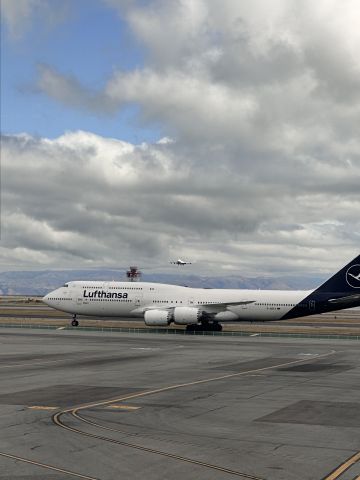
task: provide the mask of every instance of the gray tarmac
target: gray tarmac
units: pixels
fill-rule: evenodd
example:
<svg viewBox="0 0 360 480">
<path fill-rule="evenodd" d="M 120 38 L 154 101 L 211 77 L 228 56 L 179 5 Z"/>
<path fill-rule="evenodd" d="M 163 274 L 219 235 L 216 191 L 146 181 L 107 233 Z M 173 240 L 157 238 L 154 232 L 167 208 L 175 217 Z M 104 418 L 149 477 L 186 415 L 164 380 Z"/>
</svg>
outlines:
<svg viewBox="0 0 360 480">
<path fill-rule="evenodd" d="M 349 328 L 360 327 L 360 315 L 355 319 L 357 320 L 347 323 L 342 320 L 340 324 L 334 320 L 326 322 L 322 321 L 320 325 L 312 324 L 307 320 L 303 321 L 299 320 L 292 320 L 290 324 L 279 321 L 266 322 L 266 324 L 273 326 L 281 326 L 291 330 L 292 327 L 308 327 L 308 326 L 321 328 L 325 327 L 338 328 Z M 53 315 L 51 318 L 47 313 L 41 314 L 27 314 L 23 317 L 17 312 L 15 313 L 0 313 L 0 318 L 9 319 L 45 319 L 49 320 L 49 325 L 51 325 L 51 320 L 58 318 L 64 318 L 64 315 Z M 110 321 L 114 322 L 114 317 L 106 317 L 88 316 L 82 315 L 84 316 L 78 316 L 79 321 L 88 320 L 92 321 L 96 320 L 104 322 L 104 326 L 106 327 L 106 321 Z M 263 326 L 265 322 L 257 321 L 249 322 L 251 321 L 244 321 L 240 322 L 226 322 L 224 325 L 232 327 L 236 326 L 253 325 L 258 325 Z M 117 321 L 120 327 L 122 323 L 134 323 L 134 318 L 128 317 L 121 318 L 116 318 L 116 323 Z M 146 328 L 146 326 L 142 321 L 142 325 Z M 70 320 L 68 322 L 70 325 Z"/>
<path fill-rule="evenodd" d="M 360 341 L 249 337 L 210 337 L 88 332 L 68 330 L 41 331 L 0 328 L 0 479 L 15 480 L 87 478 L 104 480 L 125 479 L 209 479 L 244 478 L 276 480 L 314 479 L 353 480 L 360 476 L 360 460 L 338 468 L 360 451 Z"/>
</svg>

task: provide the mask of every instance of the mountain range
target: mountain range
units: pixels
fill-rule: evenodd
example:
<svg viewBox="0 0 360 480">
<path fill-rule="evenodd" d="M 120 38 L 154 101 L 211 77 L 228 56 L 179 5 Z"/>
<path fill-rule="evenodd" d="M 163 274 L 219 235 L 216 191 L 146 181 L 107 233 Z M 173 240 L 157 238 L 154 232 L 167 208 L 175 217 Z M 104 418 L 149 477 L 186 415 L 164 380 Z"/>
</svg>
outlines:
<svg viewBox="0 0 360 480">
<path fill-rule="evenodd" d="M 95 270 L 52 270 L 30 271 L 18 271 L 0 272 L 0 295 L 43 295 L 69 281 L 74 280 L 89 280 L 126 281 L 126 269 L 97 269 Z M 183 272 L 178 274 L 160 273 L 143 274 L 142 281 L 180 285 L 202 288 L 225 288 L 266 289 L 295 289 L 304 290 L 314 288 L 323 282 L 324 278 L 286 276 L 278 277 L 244 277 L 239 275 L 219 276 L 201 276 Z"/>
</svg>

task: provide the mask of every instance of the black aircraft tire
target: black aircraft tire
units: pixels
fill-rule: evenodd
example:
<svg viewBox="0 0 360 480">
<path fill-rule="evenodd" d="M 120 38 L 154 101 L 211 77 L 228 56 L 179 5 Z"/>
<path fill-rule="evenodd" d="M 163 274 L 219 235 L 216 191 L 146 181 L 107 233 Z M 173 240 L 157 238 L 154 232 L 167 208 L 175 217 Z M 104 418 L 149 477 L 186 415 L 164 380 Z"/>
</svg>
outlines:
<svg viewBox="0 0 360 480">
<path fill-rule="evenodd" d="M 198 330 L 197 326 L 198 328 L 198 325 L 196 324 L 190 324 L 186 326 L 186 331 L 188 332 L 192 332 Z"/>
<path fill-rule="evenodd" d="M 186 326 L 186 331 L 189 332 L 195 332 L 212 331 L 221 332 L 222 330 L 222 326 L 220 323 L 216 322 L 203 322 L 205 323 L 197 324 L 191 324 Z"/>
</svg>

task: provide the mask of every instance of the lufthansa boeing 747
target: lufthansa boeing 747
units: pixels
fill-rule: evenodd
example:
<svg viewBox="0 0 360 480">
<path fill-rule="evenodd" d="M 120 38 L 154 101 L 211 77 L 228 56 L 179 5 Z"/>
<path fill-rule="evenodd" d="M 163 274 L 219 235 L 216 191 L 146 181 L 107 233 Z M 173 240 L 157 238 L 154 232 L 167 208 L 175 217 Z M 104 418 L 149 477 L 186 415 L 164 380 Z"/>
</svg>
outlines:
<svg viewBox="0 0 360 480">
<path fill-rule="evenodd" d="M 88 315 L 112 317 L 142 317 L 146 325 L 151 326 L 186 325 L 188 330 L 206 330 L 221 331 L 222 327 L 220 322 L 233 321 L 273 321 L 301 317 L 360 306 L 360 254 L 357 257 L 315 290 L 299 291 L 228 289 L 205 289 L 144 282 L 135 282 L 71 281 L 46 295 L 42 300 L 48 305 L 56 309 L 72 314 L 72 326 L 78 326 L 77 315 Z"/>
</svg>

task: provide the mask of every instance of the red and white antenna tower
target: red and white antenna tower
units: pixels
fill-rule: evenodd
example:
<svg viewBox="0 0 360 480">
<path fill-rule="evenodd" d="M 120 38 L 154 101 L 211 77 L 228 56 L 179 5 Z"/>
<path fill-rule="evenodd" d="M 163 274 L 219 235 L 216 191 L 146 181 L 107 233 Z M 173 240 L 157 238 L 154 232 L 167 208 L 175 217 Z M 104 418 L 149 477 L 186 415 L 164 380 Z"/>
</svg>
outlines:
<svg viewBox="0 0 360 480">
<path fill-rule="evenodd" d="M 137 266 L 130 266 L 129 270 L 127 270 L 126 275 L 129 281 L 131 281 L 131 282 L 140 280 L 142 273 L 138 268 Z"/>
</svg>

